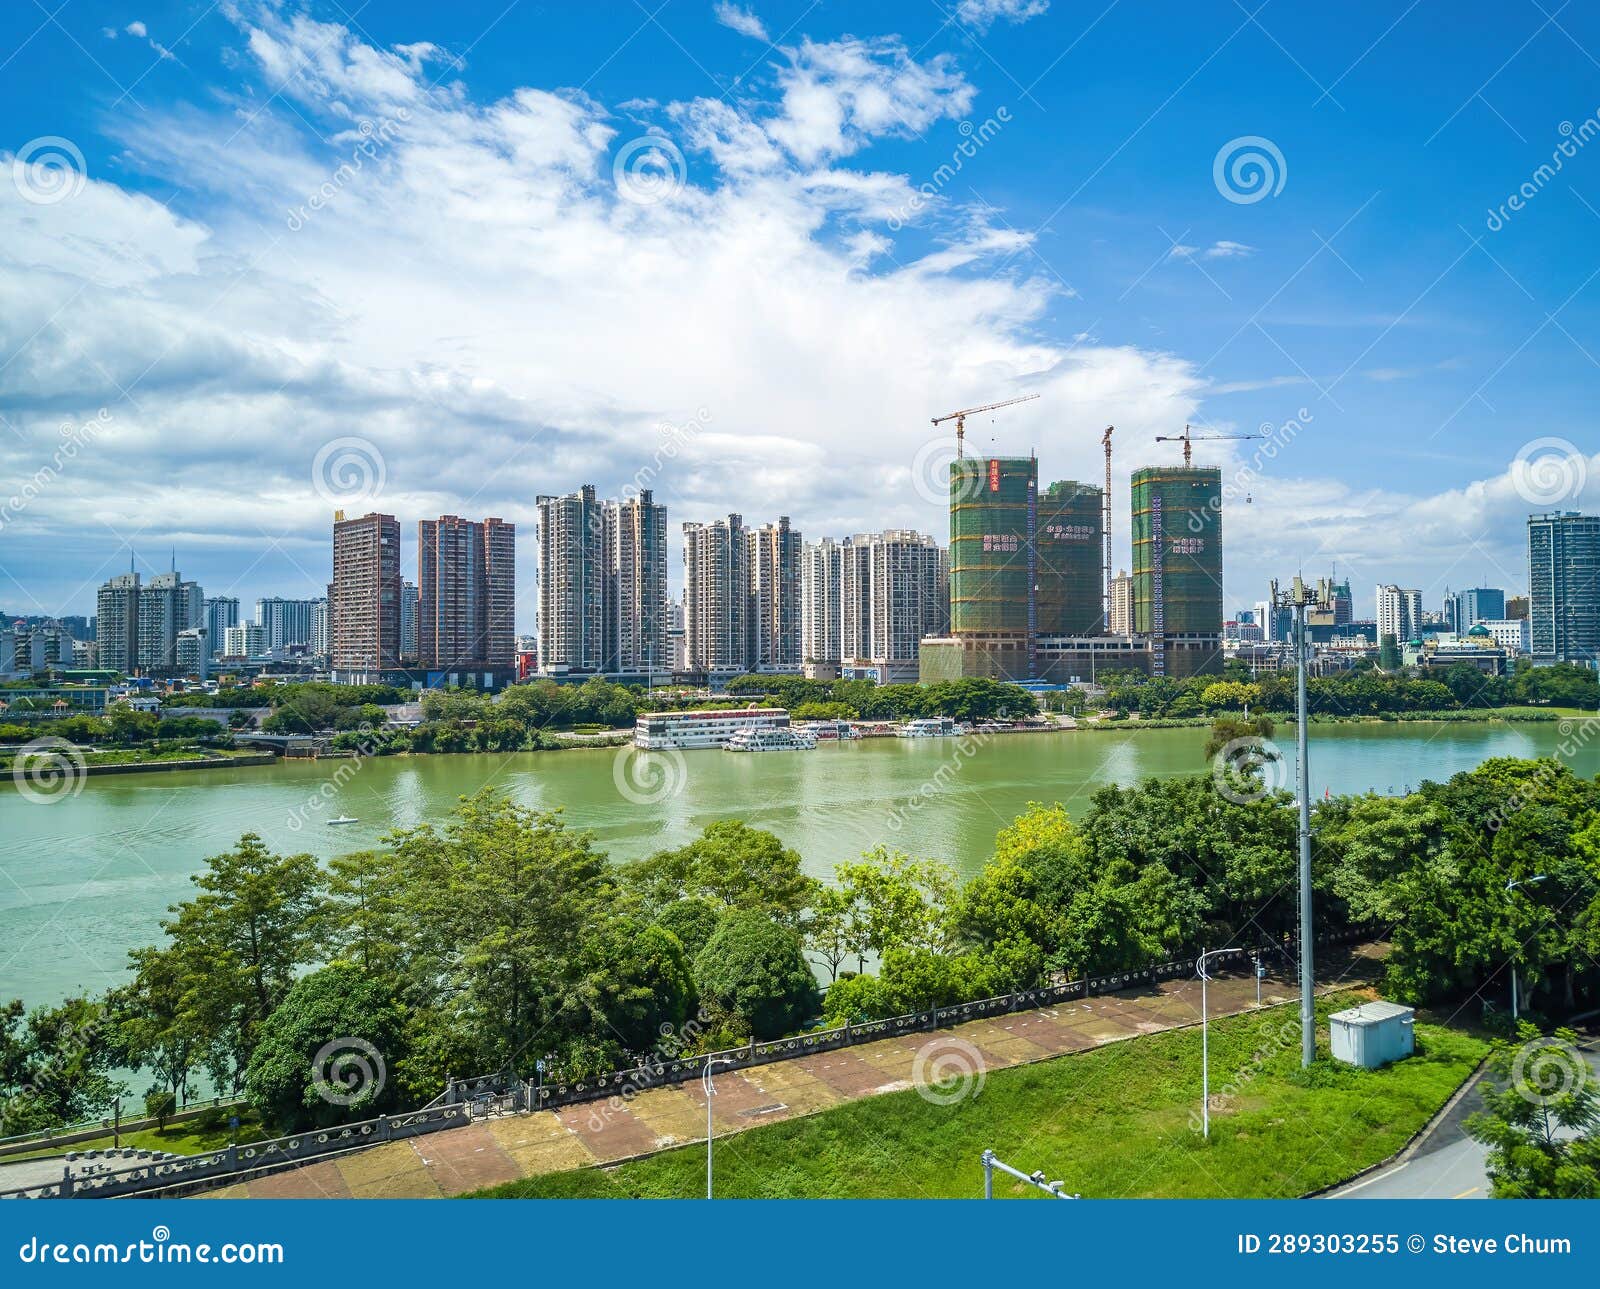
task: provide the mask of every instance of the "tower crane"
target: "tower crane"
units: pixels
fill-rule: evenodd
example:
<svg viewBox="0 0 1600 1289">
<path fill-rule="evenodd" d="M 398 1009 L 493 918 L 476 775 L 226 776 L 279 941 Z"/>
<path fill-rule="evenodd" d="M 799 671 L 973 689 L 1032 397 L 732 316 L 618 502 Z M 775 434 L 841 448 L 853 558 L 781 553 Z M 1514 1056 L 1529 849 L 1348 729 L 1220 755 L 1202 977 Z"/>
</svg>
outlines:
<svg viewBox="0 0 1600 1289">
<path fill-rule="evenodd" d="M 1033 393 L 981 406 L 969 408 L 932 418 L 932 425 L 937 426 L 953 418 L 956 422 L 957 458 L 964 456 L 964 421 L 966 416 L 994 410 L 1040 398 L 1039 394 Z"/>
<path fill-rule="evenodd" d="M 1190 426 L 1186 424 L 1183 435 L 1172 436 L 1156 436 L 1156 442 L 1177 441 L 1183 443 L 1184 468 L 1190 467 L 1192 463 L 1192 454 L 1191 443 L 1197 441 L 1245 440 L 1262 438 L 1261 434 L 1205 434 L 1197 436 L 1193 435 Z"/>
</svg>

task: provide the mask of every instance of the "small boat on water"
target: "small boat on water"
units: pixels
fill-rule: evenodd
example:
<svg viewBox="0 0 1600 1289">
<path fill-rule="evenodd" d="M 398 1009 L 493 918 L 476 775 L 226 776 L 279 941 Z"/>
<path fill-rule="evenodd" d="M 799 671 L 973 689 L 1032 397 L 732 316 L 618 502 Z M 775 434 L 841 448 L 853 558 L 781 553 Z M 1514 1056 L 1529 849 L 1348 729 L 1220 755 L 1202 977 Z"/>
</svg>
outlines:
<svg viewBox="0 0 1600 1289">
<path fill-rule="evenodd" d="M 328 826 L 334 826 L 354 824 L 360 821 L 355 817 L 343 815 L 325 821 Z"/>
<path fill-rule="evenodd" d="M 723 744 L 724 750 L 739 752 L 765 752 L 814 749 L 817 745 L 816 737 L 806 732 L 789 728 L 761 726 L 750 726 L 739 730 Z"/>
<path fill-rule="evenodd" d="M 956 722 L 948 717 L 910 719 L 896 730 L 897 737 L 908 738 L 921 738 L 949 736 L 960 732 Z"/>
</svg>

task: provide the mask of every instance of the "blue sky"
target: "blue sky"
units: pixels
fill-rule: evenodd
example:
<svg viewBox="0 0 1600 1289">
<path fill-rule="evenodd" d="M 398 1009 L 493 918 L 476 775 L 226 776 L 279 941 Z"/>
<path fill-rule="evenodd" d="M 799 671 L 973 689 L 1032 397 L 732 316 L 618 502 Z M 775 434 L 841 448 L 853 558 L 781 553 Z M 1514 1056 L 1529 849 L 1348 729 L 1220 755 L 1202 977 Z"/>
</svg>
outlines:
<svg viewBox="0 0 1600 1289">
<path fill-rule="evenodd" d="M 1269 576 L 1338 565 L 1368 612 L 1376 581 L 1421 586 L 1433 606 L 1447 585 L 1525 585 L 1522 516 L 1545 505 L 1593 509 L 1597 443 L 1591 411 L 1600 350 L 1600 12 L 1574 4 L 1031 3 L 596 3 L 114 3 L 26 0 L 0 10 L 0 206 L 0 503 L 0 606 L 12 612 L 92 612 L 92 587 L 137 553 L 160 568 L 176 544 L 181 568 L 216 594 L 311 593 L 326 576 L 330 497 L 416 519 L 455 510 L 521 522 L 521 626 L 532 627 L 532 501 L 581 484 L 654 486 L 672 526 L 738 509 L 754 522 L 788 512 L 809 537 L 908 523 L 941 534 L 939 411 L 1032 391 L 1041 399 L 968 426 L 973 450 L 1038 450 L 1044 477 L 1100 477 L 1099 430 L 1118 424 L 1117 491 L 1131 468 L 1175 455 L 1155 433 L 1274 431 L 1272 456 L 1250 442 L 1197 444 L 1197 459 L 1248 471 L 1225 513 L 1229 609 L 1257 600 Z M 49 155 L 75 170 L 60 195 Z"/>
</svg>

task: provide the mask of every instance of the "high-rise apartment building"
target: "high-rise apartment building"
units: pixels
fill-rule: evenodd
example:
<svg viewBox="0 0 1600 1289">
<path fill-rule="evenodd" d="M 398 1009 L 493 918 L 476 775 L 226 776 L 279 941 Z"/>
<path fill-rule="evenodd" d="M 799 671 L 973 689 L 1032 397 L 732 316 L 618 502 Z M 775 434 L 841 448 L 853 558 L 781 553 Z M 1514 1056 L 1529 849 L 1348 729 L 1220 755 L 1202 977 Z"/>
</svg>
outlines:
<svg viewBox="0 0 1600 1289">
<path fill-rule="evenodd" d="M 1376 587 L 1377 627 L 1380 640 L 1385 636 L 1393 636 L 1399 644 L 1420 637 L 1423 620 L 1421 589 L 1399 587 L 1393 583 Z"/>
<path fill-rule="evenodd" d="M 177 669 L 176 643 L 179 632 L 190 627 L 196 599 L 200 606 L 198 614 L 203 620 L 203 595 L 193 583 L 185 583 L 177 570 L 156 574 L 140 587 L 137 594 L 137 665 L 143 672 Z"/>
<path fill-rule="evenodd" d="M 1130 636 L 1132 628 L 1133 579 L 1125 570 L 1121 570 L 1113 577 L 1110 588 L 1109 635 Z"/>
<path fill-rule="evenodd" d="M 235 597 L 220 596 L 207 598 L 205 602 L 206 641 L 213 657 L 219 655 L 223 649 L 225 630 L 239 623 L 239 600 Z"/>
<path fill-rule="evenodd" d="M 601 503 L 604 527 L 603 580 L 605 647 L 605 671 L 620 673 L 652 672 L 670 666 L 670 653 L 666 637 L 667 569 L 667 508 L 653 502 L 653 493 L 647 489 L 628 499 Z"/>
<path fill-rule="evenodd" d="M 891 530 L 881 533 L 857 534 L 838 542 L 830 538 L 806 545 L 802 554 L 801 628 L 803 661 L 832 661 L 856 670 L 873 669 L 881 681 L 915 679 L 921 639 L 947 630 L 948 597 L 946 552 L 929 535 L 907 530 Z"/>
<path fill-rule="evenodd" d="M 400 601 L 400 527 L 396 517 L 375 512 L 350 520 L 337 512 L 333 528 L 333 579 L 328 588 L 331 665 L 336 672 L 371 673 L 396 667 L 399 661 Z"/>
<path fill-rule="evenodd" d="M 260 624 L 247 621 L 225 629 L 221 653 L 226 658 L 246 658 L 257 657 L 266 652 L 268 646 L 266 632 Z"/>
<path fill-rule="evenodd" d="M 1459 633 L 1465 633 L 1470 627 L 1479 623 L 1494 620 L 1503 620 L 1506 616 L 1506 597 L 1503 589 L 1480 587 L 1460 591 L 1461 619 L 1455 630 Z"/>
<path fill-rule="evenodd" d="M 666 511 L 647 489 L 621 501 L 598 499 L 593 485 L 584 485 L 574 494 L 538 497 L 538 557 L 540 669 L 548 673 L 568 672 L 646 673 L 670 667 L 667 627 Z"/>
<path fill-rule="evenodd" d="M 685 574 L 685 635 L 687 667 L 692 670 L 748 670 L 750 666 L 748 617 L 750 558 L 747 551 L 746 532 L 739 514 L 730 514 L 727 518 L 709 523 L 687 523 L 683 526 Z"/>
<path fill-rule="evenodd" d="M 477 522 L 446 515 L 435 521 L 420 521 L 418 533 L 417 642 L 419 665 L 430 668 L 511 666 L 514 659 L 514 526 L 496 517 Z"/>
<path fill-rule="evenodd" d="M 801 535 L 790 527 L 787 515 L 776 521 L 748 531 L 746 544 L 749 562 L 748 584 L 751 603 L 748 619 L 750 638 L 748 653 L 750 669 L 760 671 L 798 671 L 802 662 L 801 639 Z"/>
<path fill-rule="evenodd" d="M 97 655 L 100 667 L 117 672 L 132 673 L 138 666 L 140 577 L 135 571 L 112 578 L 100 587 L 97 597 L 96 632 Z"/>
<path fill-rule="evenodd" d="M 284 650 L 294 646 L 309 646 L 311 642 L 313 605 L 316 601 L 309 599 L 289 599 L 274 597 L 257 598 L 255 610 L 255 621 L 265 632 L 267 650 Z"/>
<path fill-rule="evenodd" d="M 402 579 L 400 609 L 400 654 L 403 662 L 414 665 L 419 657 L 419 592 L 416 584 Z"/>
<path fill-rule="evenodd" d="M 831 538 L 824 538 L 819 541 L 806 544 L 802 552 L 801 605 L 802 662 L 836 662 L 842 659 L 841 632 L 842 609 L 841 596 L 841 544 Z"/>
<path fill-rule="evenodd" d="M 331 649 L 331 622 L 327 597 L 318 597 L 312 601 L 311 635 L 310 648 L 312 655 L 319 659 L 327 659 Z"/>
<path fill-rule="evenodd" d="M 1528 517 L 1528 533 L 1530 650 L 1535 663 L 1571 662 L 1595 665 L 1600 658 L 1600 517 L 1571 512 L 1552 512 Z"/>
</svg>

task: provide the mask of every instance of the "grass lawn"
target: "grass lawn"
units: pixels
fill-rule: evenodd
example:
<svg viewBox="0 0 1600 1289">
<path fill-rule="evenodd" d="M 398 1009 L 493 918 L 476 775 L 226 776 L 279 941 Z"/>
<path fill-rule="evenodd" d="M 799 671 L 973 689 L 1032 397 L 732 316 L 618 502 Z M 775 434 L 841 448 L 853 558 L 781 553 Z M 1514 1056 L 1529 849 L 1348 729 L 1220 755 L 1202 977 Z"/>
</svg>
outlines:
<svg viewBox="0 0 1600 1289">
<path fill-rule="evenodd" d="M 124 1148 L 155 1150 L 176 1154 L 193 1155 L 224 1148 L 235 1138 L 224 1113 L 220 1126 L 203 1129 L 196 1120 L 169 1124 L 164 1131 L 153 1128 L 136 1131 L 122 1131 L 119 1144 Z M 67 1145 L 56 1144 L 46 1149 L 22 1155 L 5 1156 L 0 1163 L 21 1159 L 113 1148 L 113 1136 L 108 1132 L 104 1136 Z M 241 1107 L 237 1140 L 242 1144 L 265 1139 L 267 1135 L 254 1112 Z"/>
<path fill-rule="evenodd" d="M 867 1098 L 818 1114 L 717 1139 L 717 1194 L 729 1197 L 976 1197 L 982 1192 L 981 1152 L 988 1147 L 1013 1166 L 1041 1170 L 1087 1197 L 1293 1197 L 1338 1181 L 1398 1151 L 1460 1085 L 1487 1051 L 1487 1043 L 1461 1031 L 1418 1023 L 1416 1057 L 1373 1073 L 1325 1062 L 1300 1070 L 1298 1009 L 1288 1006 L 1214 1022 L 1211 1027 L 1212 1136 L 1208 1143 L 1198 1132 L 1201 1038 L 1198 1027 L 1135 1039 L 1022 1067 L 991 1071 L 978 1095 L 949 1106 L 932 1105 L 913 1090 Z M 536 1177 L 480 1192 L 478 1198 L 687 1198 L 704 1194 L 705 1152 L 699 1144 L 606 1170 L 592 1169 Z M 1324 1035 L 1327 1013 L 1353 1004 L 1354 994 L 1320 1000 Z M 996 1196 L 1038 1194 L 997 1174 Z"/>
</svg>

